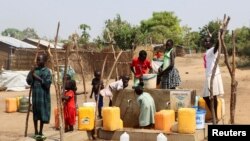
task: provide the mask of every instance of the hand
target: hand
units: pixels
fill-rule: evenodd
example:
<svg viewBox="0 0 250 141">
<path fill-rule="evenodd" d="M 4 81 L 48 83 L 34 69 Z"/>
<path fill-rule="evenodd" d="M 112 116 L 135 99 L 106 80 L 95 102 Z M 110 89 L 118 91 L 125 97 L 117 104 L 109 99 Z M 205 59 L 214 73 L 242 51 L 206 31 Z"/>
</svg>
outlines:
<svg viewBox="0 0 250 141">
<path fill-rule="evenodd" d="M 162 72 L 162 68 L 160 67 L 159 66 L 158 72 L 161 73 Z"/>
<path fill-rule="evenodd" d="M 33 74 L 35 70 L 36 67 L 34 66 L 32 66 L 30 70 L 30 74 L 31 72 Z"/>
<path fill-rule="evenodd" d="M 92 95 L 88 98 L 92 99 Z"/>
</svg>

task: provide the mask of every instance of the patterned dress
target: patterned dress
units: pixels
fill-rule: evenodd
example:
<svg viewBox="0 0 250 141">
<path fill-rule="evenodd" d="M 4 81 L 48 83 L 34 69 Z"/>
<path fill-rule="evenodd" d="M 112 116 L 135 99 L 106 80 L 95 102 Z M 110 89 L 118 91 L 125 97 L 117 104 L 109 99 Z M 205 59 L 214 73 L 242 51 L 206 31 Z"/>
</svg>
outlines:
<svg viewBox="0 0 250 141">
<path fill-rule="evenodd" d="M 169 89 L 174 88 L 180 85 L 181 81 L 179 74 L 179 72 L 173 65 L 172 69 L 171 69 L 163 74 L 161 78 L 161 88 L 164 89 Z M 163 71 L 169 67 L 171 59 L 171 53 L 175 53 L 171 51 L 173 51 L 173 47 L 170 51 L 166 52 L 165 51 L 164 58 L 163 67 Z"/>
<path fill-rule="evenodd" d="M 49 69 L 45 67 L 41 68 L 42 67 L 37 67 L 35 70 L 35 74 L 41 78 L 42 80 L 42 82 L 39 81 L 33 78 L 32 73 L 29 73 L 26 80 L 29 85 L 31 85 L 32 89 L 32 104 L 33 116 L 33 120 L 39 120 L 43 122 L 44 123 L 49 123 L 50 119 L 51 111 L 50 89 L 51 81 L 51 73 Z"/>
</svg>

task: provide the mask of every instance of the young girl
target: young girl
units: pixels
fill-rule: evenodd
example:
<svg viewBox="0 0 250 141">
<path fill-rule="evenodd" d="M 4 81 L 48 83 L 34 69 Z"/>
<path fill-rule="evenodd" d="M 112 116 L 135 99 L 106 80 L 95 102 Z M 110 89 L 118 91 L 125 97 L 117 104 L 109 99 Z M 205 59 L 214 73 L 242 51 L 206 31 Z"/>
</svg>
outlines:
<svg viewBox="0 0 250 141">
<path fill-rule="evenodd" d="M 75 93 L 74 91 L 76 86 L 75 85 L 74 81 L 70 80 L 67 80 L 65 84 L 65 89 L 66 91 L 63 97 L 62 98 L 63 102 L 64 100 L 64 110 L 65 126 L 65 132 L 72 131 L 73 131 L 73 126 L 75 125 L 76 119 L 76 114 L 75 97 Z"/>
<path fill-rule="evenodd" d="M 166 43 L 166 47 L 164 55 L 163 65 L 159 68 L 158 72 L 158 82 L 156 83 L 160 83 L 162 89 L 174 89 L 178 86 L 180 85 L 181 81 L 179 74 L 179 72 L 175 67 L 175 53 L 173 49 L 173 41 L 172 39 L 168 39 Z"/>
</svg>

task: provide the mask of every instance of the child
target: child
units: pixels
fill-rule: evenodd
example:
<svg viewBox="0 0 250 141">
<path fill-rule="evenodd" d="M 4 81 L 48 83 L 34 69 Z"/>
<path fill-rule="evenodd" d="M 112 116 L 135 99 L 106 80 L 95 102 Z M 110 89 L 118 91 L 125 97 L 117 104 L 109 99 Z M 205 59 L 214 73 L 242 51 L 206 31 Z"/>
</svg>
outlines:
<svg viewBox="0 0 250 141">
<path fill-rule="evenodd" d="M 143 74 L 147 74 L 152 72 L 152 68 L 151 63 L 149 59 L 147 59 L 147 52 L 145 50 L 141 50 L 139 53 L 139 57 L 137 57 L 133 58 L 132 62 L 130 66 L 130 68 L 132 72 L 134 75 L 134 86 L 136 86 L 140 83 L 144 83 L 143 82 L 142 78 Z"/>
<path fill-rule="evenodd" d="M 121 90 L 127 87 L 128 86 L 129 78 L 130 80 L 129 76 L 122 76 L 120 79 L 120 80 L 110 83 L 106 88 L 101 90 L 100 93 L 100 95 L 104 96 L 109 97 L 110 101 L 109 106 L 112 106 L 112 95 L 113 97 L 112 91 L 116 91 Z"/>
<path fill-rule="evenodd" d="M 73 84 L 71 85 L 73 85 L 74 97 L 76 110 L 76 112 L 78 107 L 77 100 L 77 92 L 76 94 L 77 89 L 76 85 L 76 81 L 73 79 L 72 78 L 69 74 L 66 74 L 65 79 L 65 81 L 70 80 L 71 80 Z"/>
<path fill-rule="evenodd" d="M 32 90 L 32 104 L 33 118 L 35 133 L 34 138 L 36 139 L 40 138 L 45 139 L 47 138 L 43 135 L 43 128 L 44 124 L 48 124 L 50 120 L 51 111 L 50 110 L 51 106 L 50 95 L 50 88 L 52 80 L 51 72 L 50 71 L 45 65 L 45 64 L 47 60 L 47 56 L 44 54 L 39 54 L 36 59 L 37 67 L 33 68 L 29 73 L 26 80 L 29 85 L 31 86 Z M 40 120 L 40 129 L 38 132 L 38 120 Z"/>
<path fill-rule="evenodd" d="M 92 89 L 91 93 L 90 98 L 92 98 L 94 92 L 96 102 L 97 102 L 98 96 L 99 96 L 98 107 L 98 118 L 102 118 L 101 111 L 101 110 L 103 106 L 103 97 L 100 95 L 99 95 L 98 91 L 99 93 L 99 90 L 104 88 L 103 83 L 103 81 L 101 79 L 101 72 L 96 70 L 94 73 L 94 78 L 92 80 Z"/>
<path fill-rule="evenodd" d="M 172 39 L 168 39 L 166 42 L 166 46 L 164 54 L 163 64 L 161 66 L 158 70 L 158 76 L 157 85 L 160 84 L 161 89 L 176 89 L 176 87 L 180 85 L 181 81 L 181 79 L 179 73 L 179 72 L 175 66 L 175 56 L 176 58 L 175 52 L 173 48 L 174 48 L 174 43 Z"/>
<path fill-rule="evenodd" d="M 75 85 L 74 81 L 70 80 L 66 80 L 65 85 L 65 89 L 66 91 L 63 97 L 62 96 L 62 101 L 63 99 L 65 103 L 64 104 L 64 110 L 65 126 L 65 132 L 72 131 L 73 131 L 73 126 L 75 125 L 76 119 L 76 112 L 75 99 L 75 95 L 74 97 L 75 93 L 74 91 L 75 89 Z"/>
<path fill-rule="evenodd" d="M 154 116 L 156 111 L 155 107 L 155 103 L 154 100 L 150 94 L 146 92 L 143 92 L 143 87 L 140 85 L 139 85 L 135 87 L 135 93 L 138 95 L 137 100 L 138 103 L 140 108 L 139 123 L 140 127 L 145 128 L 153 128 L 154 122 L 155 124 Z"/>
</svg>

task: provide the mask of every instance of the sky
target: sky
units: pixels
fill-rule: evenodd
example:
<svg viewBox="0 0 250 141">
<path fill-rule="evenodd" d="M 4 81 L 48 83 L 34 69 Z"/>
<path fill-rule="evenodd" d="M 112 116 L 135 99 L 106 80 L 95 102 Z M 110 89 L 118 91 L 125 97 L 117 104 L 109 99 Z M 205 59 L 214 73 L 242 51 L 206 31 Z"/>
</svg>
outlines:
<svg viewBox="0 0 250 141">
<path fill-rule="evenodd" d="M 133 25 L 140 25 L 141 21 L 151 18 L 153 12 L 172 11 L 181 21 L 181 26 L 186 25 L 192 28 L 192 31 L 199 31 L 199 27 L 202 27 L 210 21 L 218 19 L 223 19 L 224 14 L 231 17 L 228 29 L 231 30 L 244 26 L 250 27 L 250 0 L 0 0 L 0 33 L 7 28 L 14 28 L 22 30 L 28 27 L 34 28 L 37 33 L 40 37 L 46 37 L 50 39 L 54 38 L 56 33 L 57 23 L 60 22 L 59 38 L 63 39 L 67 39 L 69 35 L 76 32 L 80 34 L 79 24 L 88 24 L 91 28 L 90 32 L 91 39 L 95 38 L 103 32 L 105 20 L 114 19 L 118 13 L 124 21 L 125 20 Z"/>
</svg>

